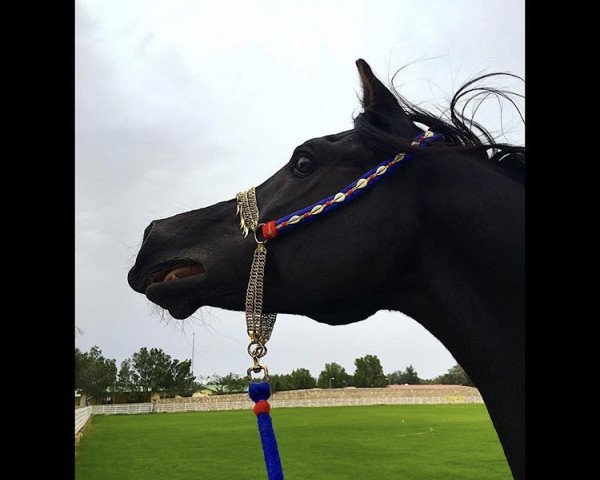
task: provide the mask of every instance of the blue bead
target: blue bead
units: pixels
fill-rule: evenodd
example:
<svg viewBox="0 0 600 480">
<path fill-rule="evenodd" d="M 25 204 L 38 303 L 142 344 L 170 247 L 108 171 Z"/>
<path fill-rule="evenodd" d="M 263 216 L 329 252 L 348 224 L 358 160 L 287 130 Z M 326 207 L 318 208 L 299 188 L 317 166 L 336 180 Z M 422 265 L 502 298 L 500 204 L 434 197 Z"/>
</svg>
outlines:
<svg viewBox="0 0 600 480">
<path fill-rule="evenodd" d="M 270 396 L 271 393 L 270 388 L 270 384 L 267 382 L 260 382 L 258 383 L 251 383 L 249 386 L 249 395 L 251 399 L 255 402 L 262 400 L 267 400 Z"/>
</svg>

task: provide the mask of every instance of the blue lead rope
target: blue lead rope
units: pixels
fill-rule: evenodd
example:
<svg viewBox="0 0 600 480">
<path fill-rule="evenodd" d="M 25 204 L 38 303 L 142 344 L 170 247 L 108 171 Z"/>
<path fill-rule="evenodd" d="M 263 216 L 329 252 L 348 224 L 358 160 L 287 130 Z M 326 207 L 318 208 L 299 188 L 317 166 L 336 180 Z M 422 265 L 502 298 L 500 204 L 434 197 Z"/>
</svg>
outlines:
<svg viewBox="0 0 600 480">
<path fill-rule="evenodd" d="M 283 472 L 276 439 L 273 428 L 270 412 L 270 405 L 267 400 L 270 396 L 271 392 L 269 382 L 250 383 L 249 387 L 249 396 L 255 403 L 253 411 L 256 415 L 264 456 L 266 468 L 269 480 L 284 480 Z"/>
</svg>

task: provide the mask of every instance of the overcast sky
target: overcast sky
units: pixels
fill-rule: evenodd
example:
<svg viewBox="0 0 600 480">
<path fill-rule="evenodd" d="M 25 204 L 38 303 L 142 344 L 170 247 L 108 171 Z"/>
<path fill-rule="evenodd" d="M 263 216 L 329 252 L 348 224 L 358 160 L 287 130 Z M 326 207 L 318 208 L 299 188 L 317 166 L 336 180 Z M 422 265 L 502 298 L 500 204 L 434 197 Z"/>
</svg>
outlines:
<svg viewBox="0 0 600 480">
<path fill-rule="evenodd" d="M 234 197 L 237 192 L 259 184 L 286 163 L 295 147 L 307 139 L 352 128 L 352 115 L 358 112 L 359 81 L 354 61 L 364 57 L 384 84 L 396 69 L 411 61 L 425 59 L 406 69 L 395 84 L 409 100 L 445 106 L 453 91 L 469 78 L 483 71 L 507 71 L 524 76 L 524 0 L 369 1 L 123 1 L 95 0 L 76 3 L 76 326 L 83 332 L 76 334 L 76 345 L 84 351 L 97 344 L 107 356 L 121 361 L 143 346 L 161 348 L 177 359 L 191 358 L 193 331 L 195 335 L 194 373 L 198 376 L 244 372 L 249 364 L 244 314 L 206 307 L 184 322 L 161 317 L 146 298 L 130 289 L 125 278 L 140 245 L 144 228 L 152 221 Z M 270 342 L 267 363 L 272 373 L 286 373 L 304 366 L 316 377 L 326 362 L 336 361 L 353 374 L 355 358 L 369 353 L 379 355 L 386 373 L 413 365 L 421 377 L 428 378 L 443 373 L 456 362 L 443 345 L 414 320 L 398 312 L 380 312 L 363 322 L 334 328 L 303 317 L 280 315 Z M 523 130 L 506 111 L 503 126 L 509 141 L 523 143 Z M 492 130 L 500 130 L 500 111 L 491 107 L 481 117 Z"/>
</svg>

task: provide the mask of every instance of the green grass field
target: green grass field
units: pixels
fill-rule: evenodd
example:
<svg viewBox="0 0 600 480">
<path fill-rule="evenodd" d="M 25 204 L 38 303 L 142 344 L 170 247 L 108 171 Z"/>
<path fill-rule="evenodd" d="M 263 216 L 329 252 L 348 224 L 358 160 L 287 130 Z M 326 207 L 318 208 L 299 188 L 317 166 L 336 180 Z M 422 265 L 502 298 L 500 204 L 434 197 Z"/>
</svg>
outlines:
<svg viewBox="0 0 600 480">
<path fill-rule="evenodd" d="M 462 405 L 414 405 L 273 409 L 272 414 L 286 480 L 325 479 L 407 479 L 448 480 L 489 479 L 508 480 L 512 478 L 498 439 L 483 404 Z M 224 480 L 266 479 L 255 416 L 250 409 L 242 411 L 96 416 L 91 419 L 76 451 L 76 480 L 151 479 L 179 480 L 206 479 Z"/>
</svg>

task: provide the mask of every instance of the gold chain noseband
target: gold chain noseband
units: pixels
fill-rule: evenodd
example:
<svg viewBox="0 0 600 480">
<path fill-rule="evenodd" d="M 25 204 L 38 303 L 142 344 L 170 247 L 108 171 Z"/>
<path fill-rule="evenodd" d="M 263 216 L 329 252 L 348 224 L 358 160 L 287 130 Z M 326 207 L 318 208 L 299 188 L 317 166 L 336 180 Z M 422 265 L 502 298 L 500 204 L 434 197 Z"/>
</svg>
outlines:
<svg viewBox="0 0 600 480">
<path fill-rule="evenodd" d="M 253 231 L 257 246 L 254 252 L 245 301 L 245 311 L 247 330 L 250 340 L 248 347 L 248 353 L 253 359 L 253 365 L 247 370 L 248 378 L 251 379 L 251 373 L 264 372 L 264 379 L 268 381 L 268 370 L 266 366 L 260 364 L 260 360 L 267 352 L 266 344 L 270 337 L 276 321 L 277 313 L 263 313 L 263 298 L 264 272 L 266 261 L 267 250 L 265 246 L 266 240 L 259 241 L 256 235 L 257 229 L 261 226 L 258 222 L 259 218 L 259 212 L 256 200 L 255 188 L 253 187 L 237 194 L 237 212 L 240 216 L 240 227 L 246 238 L 250 229 Z"/>
</svg>

